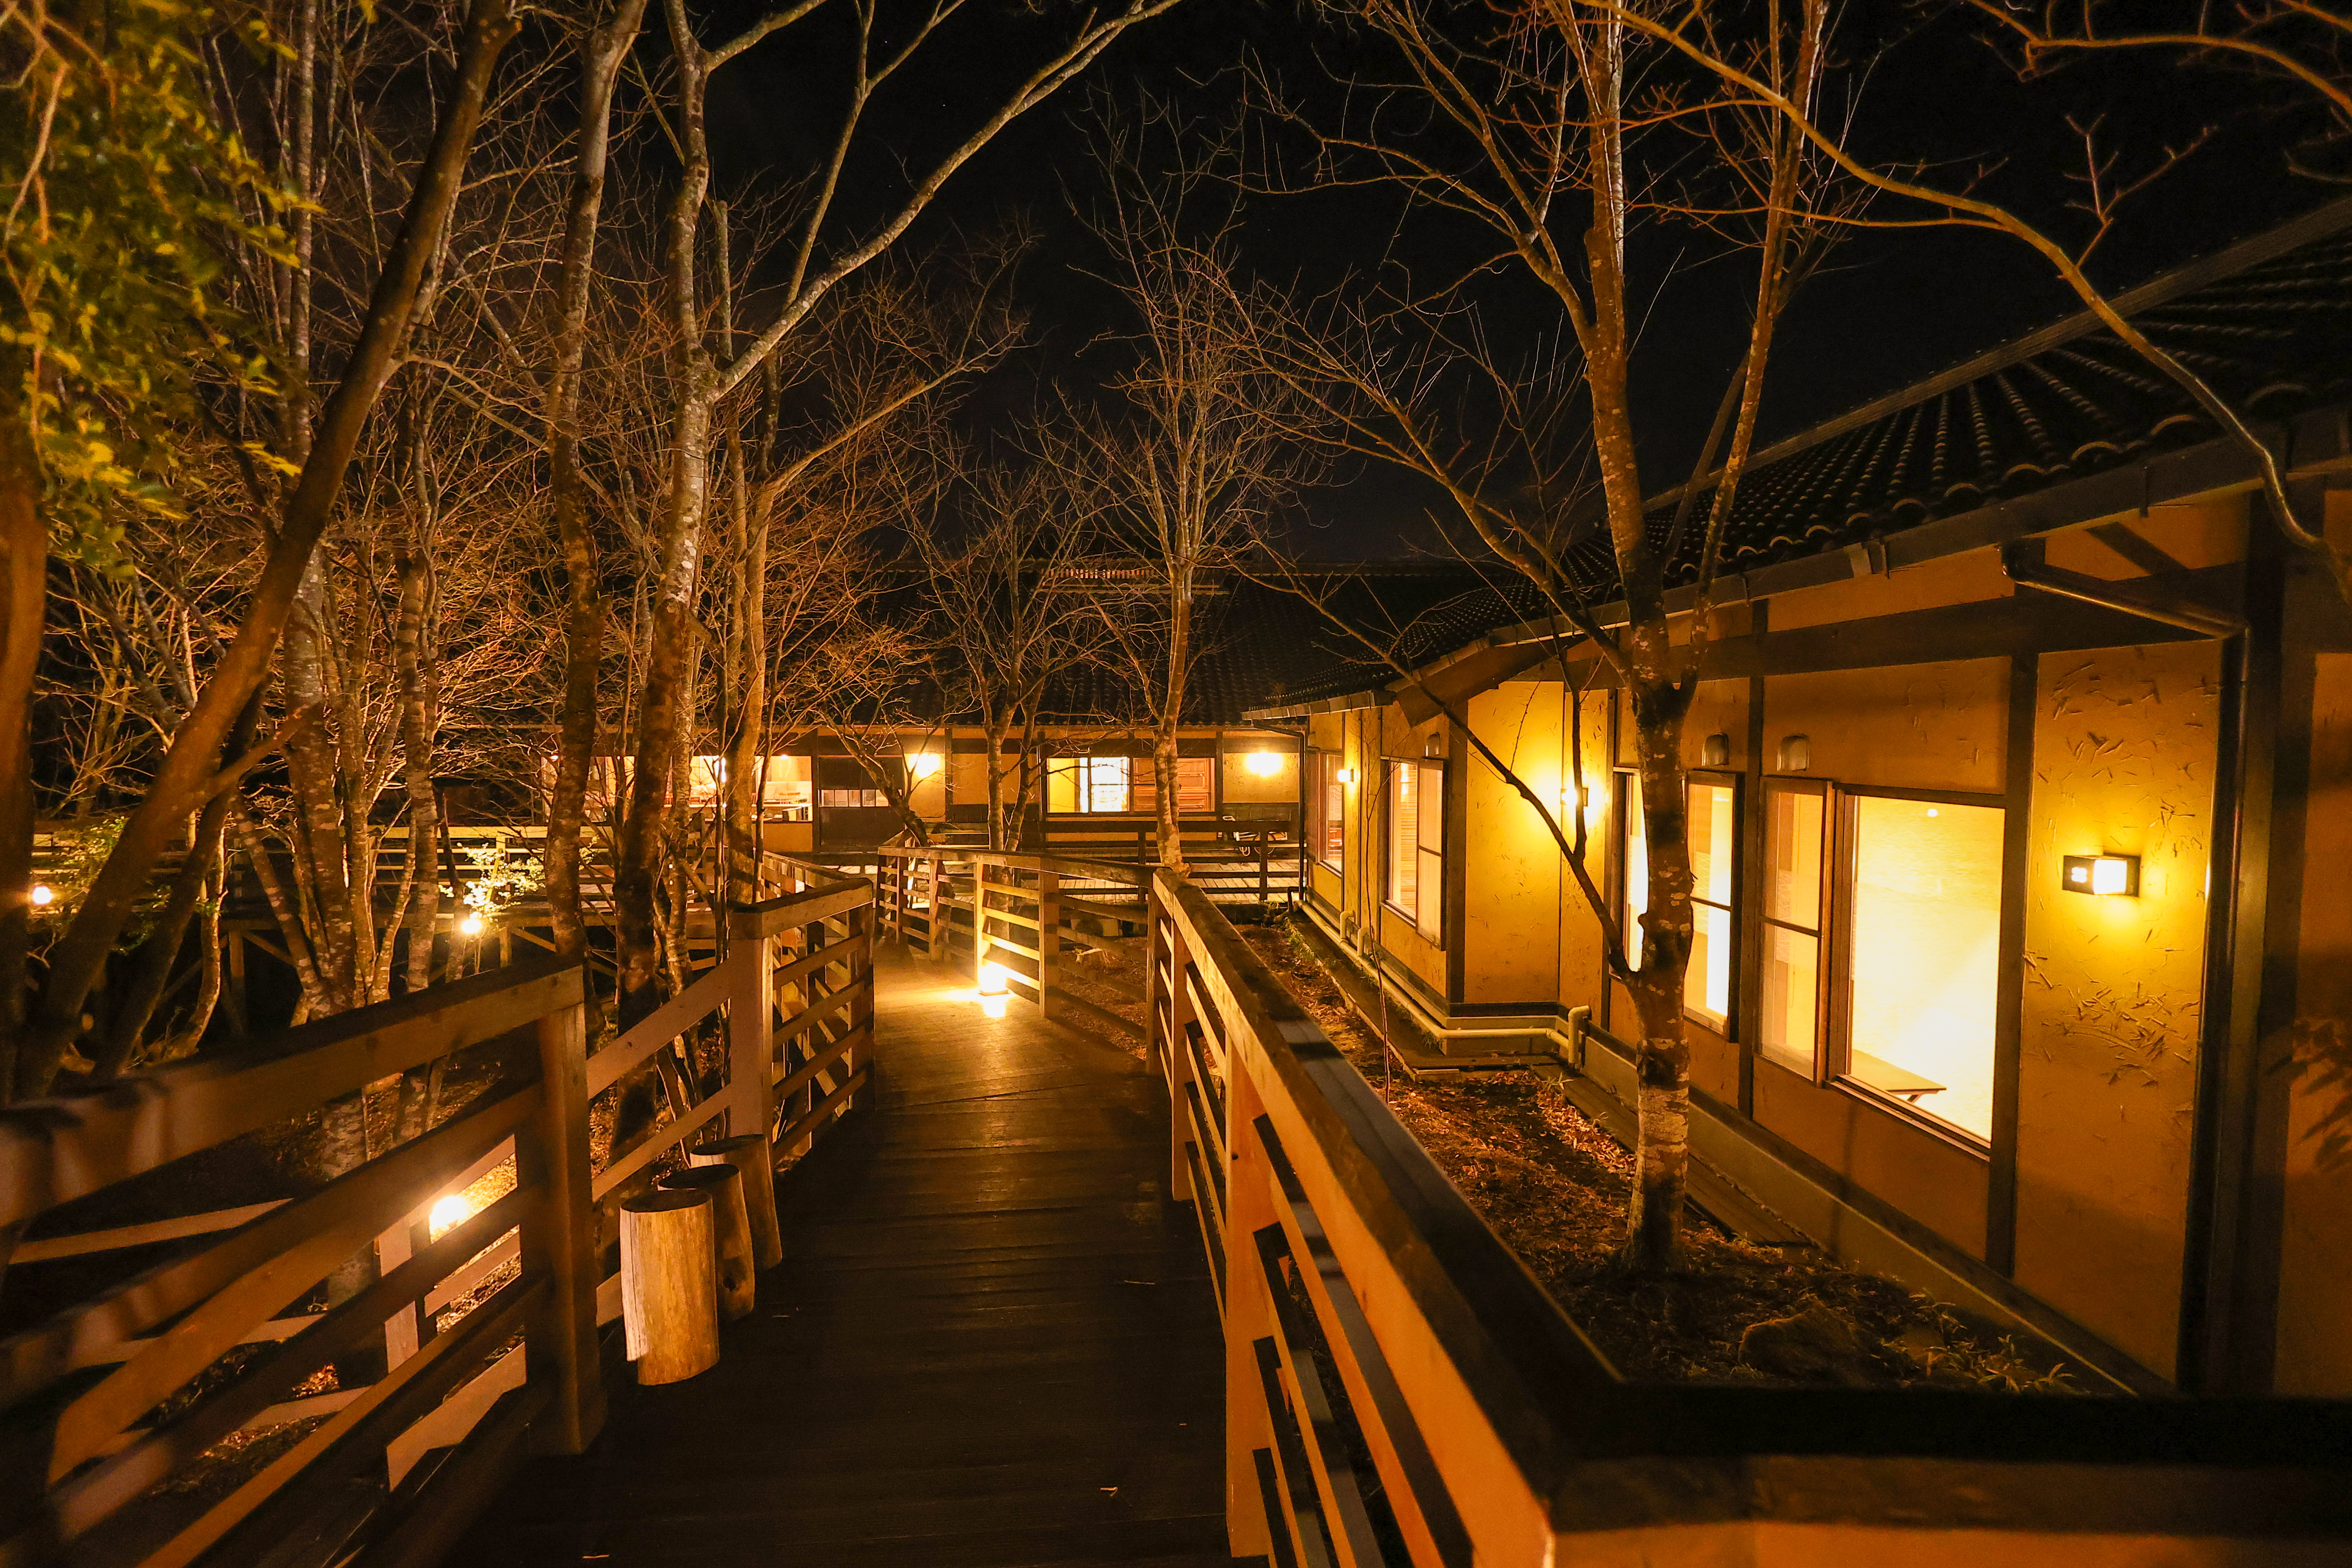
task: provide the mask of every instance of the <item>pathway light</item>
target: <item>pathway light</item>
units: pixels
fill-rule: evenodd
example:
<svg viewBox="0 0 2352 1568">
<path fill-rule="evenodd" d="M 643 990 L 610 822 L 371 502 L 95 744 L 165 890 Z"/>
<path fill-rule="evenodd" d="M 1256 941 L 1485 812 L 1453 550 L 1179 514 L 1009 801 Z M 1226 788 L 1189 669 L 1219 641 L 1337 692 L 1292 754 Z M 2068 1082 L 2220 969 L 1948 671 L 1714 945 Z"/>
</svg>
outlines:
<svg viewBox="0 0 2352 1568">
<path fill-rule="evenodd" d="M 461 933 L 467 936 L 476 936 L 480 934 L 484 928 L 484 921 L 479 914 L 468 912 L 459 922 L 458 929 Z"/>
<path fill-rule="evenodd" d="M 55 891 L 47 884 L 36 884 L 31 888 L 29 895 L 31 904 L 37 908 L 46 908 L 55 900 Z"/>
</svg>

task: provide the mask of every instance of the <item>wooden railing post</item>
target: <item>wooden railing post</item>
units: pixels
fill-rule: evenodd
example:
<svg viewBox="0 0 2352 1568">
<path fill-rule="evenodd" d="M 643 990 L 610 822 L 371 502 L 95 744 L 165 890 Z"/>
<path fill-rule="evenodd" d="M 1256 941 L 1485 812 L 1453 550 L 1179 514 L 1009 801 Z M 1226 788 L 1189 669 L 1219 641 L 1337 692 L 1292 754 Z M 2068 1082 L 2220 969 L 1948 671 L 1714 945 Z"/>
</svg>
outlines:
<svg viewBox="0 0 2352 1568">
<path fill-rule="evenodd" d="M 730 942 L 729 963 L 738 966 L 732 979 L 727 983 L 730 1102 L 728 1132 L 735 1134 L 769 1132 L 774 1120 L 770 1090 L 773 1080 L 772 1052 L 773 1002 L 772 979 L 774 968 L 773 938 L 760 931 L 758 918 L 743 909 L 728 911 Z"/>
<path fill-rule="evenodd" d="M 1038 939 L 1037 974 L 1038 1005 L 1041 1016 L 1050 1016 L 1050 993 L 1056 981 L 1060 942 L 1059 926 L 1058 872 L 1042 868 L 1038 873 L 1037 901 Z"/>
<path fill-rule="evenodd" d="M 590 1162 L 584 1005 L 577 1003 L 542 1016 L 535 1025 L 541 1066 L 540 1095 L 530 1138 L 518 1140 L 518 1178 L 540 1194 L 520 1227 L 521 1274 L 544 1279 L 548 1285 L 525 1329 L 530 1378 L 546 1385 L 548 1403 L 531 1427 L 532 1447 L 541 1453 L 579 1454 L 596 1437 L 604 1419 L 604 1395 L 596 1331 L 596 1291 L 599 1272 Z"/>
<path fill-rule="evenodd" d="M 871 1027 L 875 1012 L 874 953 L 875 906 L 868 904 L 850 911 L 849 920 L 851 952 L 848 983 L 856 992 L 849 1004 L 845 1022 L 850 1037 L 854 1037 L 860 1027 L 867 1028 L 867 1044 L 862 1051 L 853 1047 L 843 1057 L 843 1071 L 845 1083 L 861 1067 L 869 1067 L 874 1056 Z M 851 1097 L 852 1109 L 871 1109 L 877 1095 L 873 1074 L 869 1071 L 865 1084 Z"/>
<path fill-rule="evenodd" d="M 1150 873 L 1147 910 L 1152 939 L 1147 944 L 1147 1027 L 1157 1031 L 1170 1105 L 1171 1158 L 1170 1196 L 1176 1202 L 1197 1202 L 1187 1152 L 1187 1130 L 1191 1124 L 1184 1090 L 1192 1075 L 1192 1056 L 1185 1029 L 1191 1016 L 1185 980 L 1186 948 L 1177 922 L 1162 895 L 1159 872 Z"/>
</svg>

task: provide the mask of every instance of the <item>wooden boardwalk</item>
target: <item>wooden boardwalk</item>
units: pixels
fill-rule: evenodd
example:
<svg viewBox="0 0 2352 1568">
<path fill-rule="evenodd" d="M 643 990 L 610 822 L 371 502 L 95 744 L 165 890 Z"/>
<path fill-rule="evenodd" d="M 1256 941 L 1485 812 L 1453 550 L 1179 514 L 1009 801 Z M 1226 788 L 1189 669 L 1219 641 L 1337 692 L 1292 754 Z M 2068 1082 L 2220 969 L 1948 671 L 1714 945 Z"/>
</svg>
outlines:
<svg viewBox="0 0 2352 1568">
<path fill-rule="evenodd" d="M 603 1437 L 581 1458 L 532 1460 L 447 1561 L 452 1564 L 882 1565 L 979 1568 L 1098 1563 L 1223 1564 L 1223 1354 L 1206 1268 L 1191 1211 L 1168 1203 L 1166 1094 L 1152 1071 L 1123 1049 L 1040 1023 L 1017 1003 L 1004 1021 L 983 1017 L 961 973 L 877 951 L 878 1113 L 844 1129 L 781 1184 L 787 1260 L 762 1279 L 755 1315 L 728 1329 L 721 1365 L 688 1384 L 620 1393 Z"/>
</svg>

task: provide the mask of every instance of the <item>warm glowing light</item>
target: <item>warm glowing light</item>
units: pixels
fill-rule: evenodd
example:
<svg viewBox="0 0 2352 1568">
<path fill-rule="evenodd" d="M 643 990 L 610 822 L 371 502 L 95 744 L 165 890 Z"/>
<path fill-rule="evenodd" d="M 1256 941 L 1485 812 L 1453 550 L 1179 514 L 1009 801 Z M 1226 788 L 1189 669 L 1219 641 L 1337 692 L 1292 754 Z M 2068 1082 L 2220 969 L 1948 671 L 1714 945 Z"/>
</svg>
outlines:
<svg viewBox="0 0 2352 1568">
<path fill-rule="evenodd" d="M 32 905 L 37 908 L 47 907 L 54 901 L 55 894 L 51 888 L 44 884 L 36 884 L 31 888 L 29 896 Z"/>
<path fill-rule="evenodd" d="M 1353 785 L 1358 780 L 1358 771 L 1351 767 L 1343 767 L 1336 772 L 1337 782 L 1343 785 Z"/>
<path fill-rule="evenodd" d="M 1929 807 L 1926 814 L 1928 818 L 1936 818 L 1939 816 L 1940 813 L 1938 809 L 1934 807 Z"/>
<path fill-rule="evenodd" d="M 2137 858 L 2125 856 L 2068 856 L 2063 858 L 2063 884 L 2068 891 L 2102 896 L 2137 897 L 2140 894 L 2139 864 Z"/>
<path fill-rule="evenodd" d="M 484 928 L 484 921 L 478 913 L 468 913 L 459 921 L 458 929 L 461 933 L 467 936 L 480 935 Z"/>
<path fill-rule="evenodd" d="M 474 1210 L 462 1194 L 452 1194 L 437 1200 L 430 1210 L 428 1226 L 431 1233 L 436 1237 L 470 1217 Z"/>
<path fill-rule="evenodd" d="M 1276 752 L 1260 751 L 1247 754 L 1244 760 L 1246 771 L 1254 776 L 1264 778 L 1274 777 L 1280 770 L 1282 758 Z"/>
<path fill-rule="evenodd" d="M 927 779 L 940 773 L 943 767 L 943 759 L 937 753 L 920 753 L 908 756 L 907 760 L 909 777 L 918 780 Z"/>
<path fill-rule="evenodd" d="M 985 994 L 981 998 L 984 1016 L 992 1019 L 1001 1019 L 1006 1016 L 1008 997 L 1003 994 Z"/>
<path fill-rule="evenodd" d="M 978 990 L 983 997 L 993 996 L 1001 997 L 1008 992 L 1007 973 L 1006 968 L 992 961 L 984 961 L 978 968 Z"/>
</svg>

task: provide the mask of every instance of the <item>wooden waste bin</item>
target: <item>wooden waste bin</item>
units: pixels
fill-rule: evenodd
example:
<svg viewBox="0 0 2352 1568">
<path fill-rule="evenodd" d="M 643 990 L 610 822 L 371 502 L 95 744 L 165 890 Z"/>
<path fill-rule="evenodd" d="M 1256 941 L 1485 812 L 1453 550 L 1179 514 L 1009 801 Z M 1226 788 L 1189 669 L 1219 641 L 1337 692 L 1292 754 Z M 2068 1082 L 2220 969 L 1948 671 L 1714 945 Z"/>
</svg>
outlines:
<svg viewBox="0 0 2352 1568">
<path fill-rule="evenodd" d="M 721 1315 L 730 1321 L 749 1315 L 754 1304 L 756 1285 L 752 1233 L 747 1211 L 745 1186 L 741 1172 L 730 1163 L 694 1166 L 664 1177 L 659 1184 L 663 1190 L 704 1193 L 711 1198 L 718 1296 Z"/>
<path fill-rule="evenodd" d="M 709 1141 L 688 1148 L 688 1163 L 697 1167 L 724 1163 L 742 1172 L 744 1198 L 751 1234 L 756 1267 L 762 1271 L 780 1265 L 783 1255 L 775 1194 L 775 1170 L 771 1142 L 765 1133 L 754 1132 Z"/>
<path fill-rule="evenodd" d="M 718 1286 L 715 1237 L 717 1209 L 709 1193 L 698 1190 L 659 1188 L 624 1201 L 620 1207 L 621 1267 L 626 1352 L 641 1384 L 667 1384 L 693 1377 L 717 1364 L 719 1358 Z"/>
</svg>

